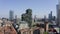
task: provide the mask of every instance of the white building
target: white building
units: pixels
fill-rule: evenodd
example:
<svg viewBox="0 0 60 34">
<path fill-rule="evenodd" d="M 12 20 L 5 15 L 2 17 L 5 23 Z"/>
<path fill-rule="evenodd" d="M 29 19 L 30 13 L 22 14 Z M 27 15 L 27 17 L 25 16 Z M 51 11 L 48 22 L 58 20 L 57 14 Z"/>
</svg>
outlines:
<svg viewBox="0 0 60 34">
<path fill-rule="evenodd" d="M 28 23 L 24 21 L 21 21 L 20 24 L 19 29 L 22 29 L 29 28 L 28 25 Z"/>
</svg>

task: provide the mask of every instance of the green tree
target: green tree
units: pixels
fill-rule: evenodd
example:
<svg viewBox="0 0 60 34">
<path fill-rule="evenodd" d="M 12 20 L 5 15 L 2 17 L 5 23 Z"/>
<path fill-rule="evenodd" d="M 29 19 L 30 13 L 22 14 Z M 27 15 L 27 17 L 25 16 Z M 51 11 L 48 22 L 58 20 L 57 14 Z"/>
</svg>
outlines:
<svg viewBox="0 0 60 34">
<path fill-rule="evenodd" d="M 31 9 L 27 9 L 25 14 L 22 14 L 22 18 L 21 16 L 22 19 L 20 20 L 28 22 L 29 27 L 31 27 L 32 21 L 32 10 Z"/>
</svg>

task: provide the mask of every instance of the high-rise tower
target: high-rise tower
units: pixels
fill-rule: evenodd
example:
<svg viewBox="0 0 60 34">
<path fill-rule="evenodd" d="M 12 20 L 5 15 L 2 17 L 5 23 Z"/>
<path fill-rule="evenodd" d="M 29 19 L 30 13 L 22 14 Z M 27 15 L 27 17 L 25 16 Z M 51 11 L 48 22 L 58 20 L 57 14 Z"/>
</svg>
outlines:
<svg viewBox="0 0 60 34">
<path fill-rule="evenodd" d="M 9 19 L 11 22 L 14 18 L 14 12 L 11 10 L 10 10 L 9 15 Z"/>
<path fill-rule="evenodd" d="M 59 25 L 60 26 L 60 0 L 58 0 L 59 2 L 56 6 L 57 12 L 57 25 Z"/>
<path fill-rule="evenodd" d="M 49 20 L 51 23 L 52 19 L 52 10 L 49 15 Z"/>
</svg>

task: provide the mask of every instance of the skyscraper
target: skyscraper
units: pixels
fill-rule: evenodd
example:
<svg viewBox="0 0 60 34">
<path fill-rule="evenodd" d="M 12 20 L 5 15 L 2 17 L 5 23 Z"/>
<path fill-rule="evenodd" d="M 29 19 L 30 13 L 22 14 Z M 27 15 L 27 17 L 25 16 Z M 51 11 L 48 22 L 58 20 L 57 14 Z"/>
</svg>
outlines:
<svg viewBox="0 0 60 34">
<path fill-rule="evenodd" d="M 49 15 L 49 20 L 51 23 L 52 19 L 52 10 Z"/>
<path fill-rule="evenodd" d="M 15 15 L 14 23 L 17 23 L 17 15 Z"/>
<path fill-rule="evenodd" d="M 10 10 L 9 15 L 9 19 L 11 22 L 14 18 L 14 12 L 11 10 Z"/>
<path fill-rule="evenodd" d="M 34 17 L 34 22 L 38 21 L 37 20 L 36 14 Z"/>
<path fill-rule="evenodd" d="M 58 0 L 58 4 L 56 5 L 57 11 L 57 24 L 60 28 L 60 0 Z M 60 31 L 60 30 L 59 29 L 59 31 Z"/>
<path fill-rule="evenodd" d="M 57 12 L 57 25 L 59 25 L 60 27 L 60 5 L 59 6 L 60 3 L 59 1 L 59 4 L 57 6 L 56 4 Z"/>
<path fill-rule="evenodd" d="M 58 0 L 58 4 L 56 5 L 57 13 L 57 24 L 60 28 L 60 0 Z M 59 32 L 60 34 L 60 30 L 59 28 Z"/>
</svg>

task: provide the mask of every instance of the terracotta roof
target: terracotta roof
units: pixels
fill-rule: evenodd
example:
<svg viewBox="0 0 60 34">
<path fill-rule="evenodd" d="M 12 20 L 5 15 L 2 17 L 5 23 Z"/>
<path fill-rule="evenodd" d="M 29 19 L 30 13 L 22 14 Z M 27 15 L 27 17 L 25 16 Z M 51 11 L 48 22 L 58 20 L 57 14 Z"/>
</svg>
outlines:
<svg viewBox="0 0 60 34">
<path fill-rule="evenodd" d="M 3 26 L 5 27 L 0 27 L 0 34 L 9 34 L 7 33 L 12 34 L 17 34 L 17 33 L 13 26 Z"/>
</svg>

